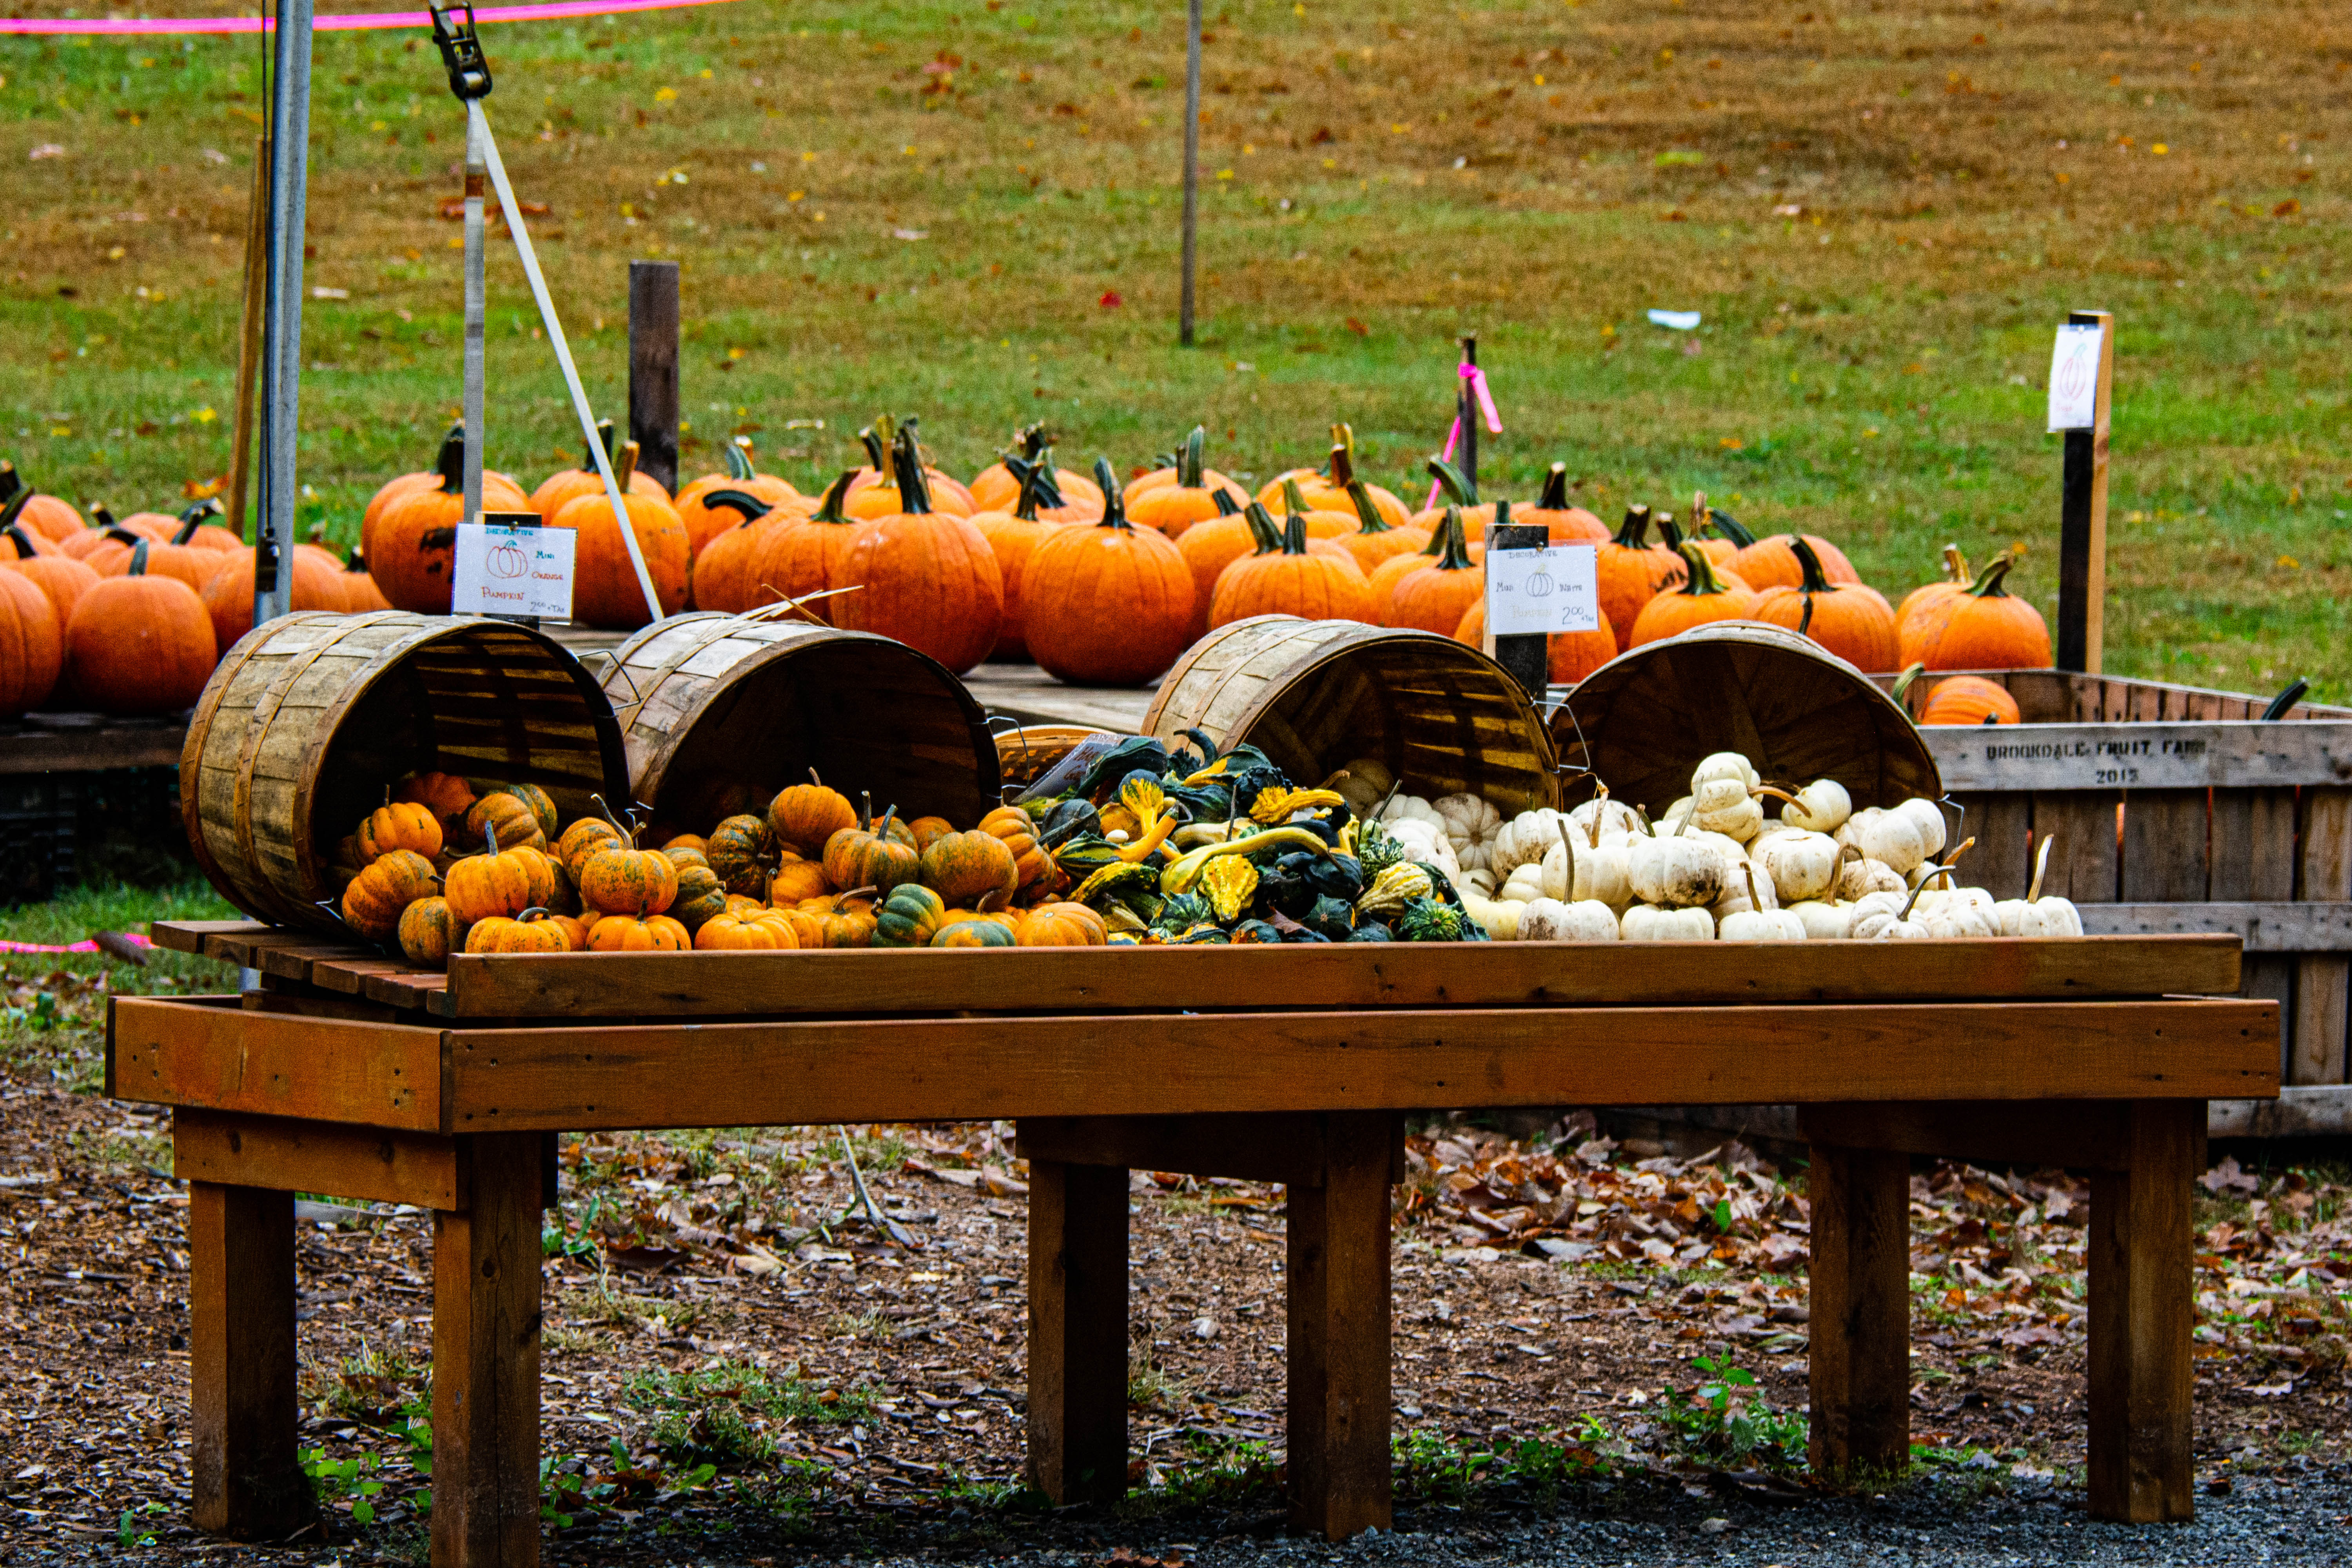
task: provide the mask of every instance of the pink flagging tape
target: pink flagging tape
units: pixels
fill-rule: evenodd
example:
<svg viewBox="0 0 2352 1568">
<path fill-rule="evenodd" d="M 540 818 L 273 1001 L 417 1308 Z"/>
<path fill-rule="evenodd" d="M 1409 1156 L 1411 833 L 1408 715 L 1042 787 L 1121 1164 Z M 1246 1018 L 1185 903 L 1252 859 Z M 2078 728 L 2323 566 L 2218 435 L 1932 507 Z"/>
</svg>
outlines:
<svg viewBox="0 0 2352 1568">
<path fill-rule="evenodd" d="M 86 940 L 76 943 L 58 945 L 27 943 L 0 940 L 0 953 L 89 953 L 101 951 L 94 940 Z M 151 947 L 154 944 L 148 937 L 136 933 L 116 933 L 118 940 L 138 947 Z"/>
<path fill-rule="evenodd" d="M 0 18 L 0 34 L 36 35 L 104 35 L 120 36 L 252 34 L 257 31 L 274 31 L 274 20 L 249 16 L 211 18 L 113 18 L 62 19 Z M 726 3 L 730 0 L 552 0 L 549 3 L 485 7 L 473 13 L 477 22 L 532 21 L 621 14 Z M 429 13 L 417 11 L 351 14 L 315 17 L 315 31 L 366 30 L 430 26 Z"/>
</svg>

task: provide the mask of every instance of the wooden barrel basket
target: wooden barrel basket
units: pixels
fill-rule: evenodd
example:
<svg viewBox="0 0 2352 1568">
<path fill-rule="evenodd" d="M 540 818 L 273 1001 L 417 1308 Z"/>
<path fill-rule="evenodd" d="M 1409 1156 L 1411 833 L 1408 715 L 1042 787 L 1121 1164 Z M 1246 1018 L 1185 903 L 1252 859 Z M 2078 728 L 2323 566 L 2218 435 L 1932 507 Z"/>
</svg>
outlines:
<svg viewBox="0 0 2352 1568">
<path fill-rule="evenodd" d="M 1046 774 L 1083 741 L 1114 733 L 1093 726 L 1076 724 L 1026 724 L 996 731 L 995 744 L 1003 783 L 1009 794 L 1016 787 L 1024 787 Z"/>
<path fill-rule="evenodd" d="M 1254 743 L 1296 780 L 1313 785 L 1360 756 L 1383 763 L 1407 792 L 1432 797 L 1463 792 L 1477 794 L 1508 812 L 1551 805 L 1557 798 L 1553 746 L 1529 695 L 1503 668 L 1474 648 L 1433 633 L 1269 615 L 1244 619 L 1213 630 L 1187 651 L 1166 677 L 1143 722 L 1142 732 L 1175 743 L 1186 728 L 1198 727 L 1222 745 Z"/>
<path fill-rule="evenodd" d="M 1856 806 L 1891 805 L 1913 795 L 1938 800 L 1944 793 L 1937 765 L 1906 711 L 1859 669 L 1789 630 L 1739 621 L 1705 626 L 1622 653 L 1574 687 L 1550 720 L 1551 739 L 1571 778 L 1567 798 L 1580 801 L 1605 784 L 1613 798 L 1658 811 L 1687 794 L 1696 763 L 1718 751 L 1741 752 L 1769 780 L 1798 785 L 1826 776 L 1846 786 Z"/>
<path fill-rule="evenodd" d="M 969 826 L 999 803 L 999 755 L 982 707 L 945 667 L 906 645 L 879 636 L 800 622 L 701 612 L 671 617 L 638 631 L 615 649 L 603 674 L 604 687 L 622 721 L 633 801 L 653 809 L 656 831 L 704 832 L 729 814 L 762 810 L 780 787 L 806 780 L 811 769 L 853 797 L 868 791 L 877 813 L 895 805 L 902 820 L 932 814 Z"/>
<path fill-rule="evenodd" d="M 562 646 L 537 631 L 502 621 L 383 611 L 354 616 L 300 611 L 250 631 L 223 657 L 194 710 L 180 763 L 181 806 L 192 851 L 199 866 L 223 896 L 248 914 L 274 923 L 342 934 L 341 919 L 322 903 L 340 899 L 341 886 L 329 872 L 337 844 L 385 798 L 386 786 L 414 773 L 435 771 L 544 787 L 566 816 L 593 810 L 592 795 L 618 804 L 627 786 L 620 730 L 598 684 Z"/>
</svg>

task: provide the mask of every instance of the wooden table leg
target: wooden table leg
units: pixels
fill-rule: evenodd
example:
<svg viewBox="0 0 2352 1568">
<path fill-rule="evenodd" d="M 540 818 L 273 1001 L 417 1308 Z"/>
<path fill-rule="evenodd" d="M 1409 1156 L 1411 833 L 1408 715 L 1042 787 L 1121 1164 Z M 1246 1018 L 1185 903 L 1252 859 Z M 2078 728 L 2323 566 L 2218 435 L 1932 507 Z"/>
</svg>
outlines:
<svg viewBox="0 0 2352 1568">
<path fill-rule="evenodd" d="M 1811 1221 L 1809 1368 L 1811 1396 L 1810 1466 L 1818 1474 L 1840 1477 L 1857 1468 L 1901 1473 L 1909 1464 L 1908 1338 L 1908 1165 L 1902 1153 L 1817 1144 L 1811 1145 L 1809 1190 Z"/>
<path fill-rule="evenodd" d="M 192 1521 L 200 1531 L 239 1539 L 283 1538 L 311 1516 L 312 1506 L 297 1453 L 296 1276 L 292 1193 L 191 1181 L 189 1190 L 191 1393 L 193 1421 Z"/>
<path fill-rule="evenodd" d="M 1287 1260 L 1288 1462 L 1292 1523 L 1338 1540 L 1391 1524 L 1391 1452 L 1390 1197 L 1393 1116 L 1386 1112 L 1347 1112 L 1327 1117 L 1325 1183 L 1319 1187 L 1297 1184 L 1288 1186 Z"/>
<path fill-rule="evenodd" d="M 1058 1504 L 1116 1500 L 1127 1489 L 1129 1175 L 1127 1168 L 1032 1159 L 1029 1178 L 1029 1312 L 1028 1474 L 1031 1484 Z"/>
<path fill-rule="evenodd" d="M 435 1568 L 530 1568 L 540 1558 L 539 1407 L 541 1314 L 541 1136 L 536 1133 L 500 1133 L 460 1138 L 461 1158 L 470 1163 L 467 1210 L 435 1214 L 434 1449 L 431 1559 Z"/>
<path fill-rule="evenodd" d="M 2201 1163 L 2207 1108 L 2201 1100 L 2135 1101 L 2128 1111 L 2127 1169 L 2093 1173 L 2088 1246 L 2089 1379 L 2088 1490 L 2092 1515 L 2128 1522 L 2189 1520 L 2194 1516 L 2192 1441 L 2193 1230 L 2190 1184 Z"/>
</svg>

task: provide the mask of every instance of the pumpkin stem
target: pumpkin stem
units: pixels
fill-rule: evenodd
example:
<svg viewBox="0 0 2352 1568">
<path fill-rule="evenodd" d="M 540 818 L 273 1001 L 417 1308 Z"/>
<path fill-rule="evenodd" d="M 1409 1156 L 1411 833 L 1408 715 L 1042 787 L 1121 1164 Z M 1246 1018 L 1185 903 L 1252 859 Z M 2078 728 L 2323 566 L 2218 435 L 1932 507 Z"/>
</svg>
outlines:
<svg viewBox="0 0 2352 1568">
<path fill-rule="evenodd" d="M 1568 481 L 1567 468 L 1565 462 L 1554 462 L 1549 468 L 1537 504 L 1538 510 L 1567 510 L 1571 507 L 1567 491 Z"/>
<path fill-rule="evenodd" d="M 1666 837 L 1680 837 L 1686 833 L 1696 811 L 1696 798 L 1694 795 L 1686 807 L 1679 823 L 1674 832 Z"/>
<path fill-rule="evenodd" d="M 1979 598 L 2009 598 L 2002 585 L 2003 580 L 2015 562 L 2013 557 L 2005 555 L 1997 559 L 1981 573 L 1971 587 L 1966 591 L 1969 596 Z"/>
<path fill-rule="evenodd" d="M 1435 540 L 1441 546 L 1435 566 L 1440 570 L 1455 571 L 1468 569 L 1475 564 L 1468 552 L 1465 531 L 1460 507 L 1449 504 Z"/>
<path fill-rule="evenodd" d="M 900 498 L 900 511 L 911 515 L 929 515 L 932 510 L 929 484 L 913 429 L 913 421 L 909 419 L 901 425 L 893 449 L 894 464 Z"/>
<path fill-rule="evenodd" d="M 641 453 L 640 444 L 633 439 L 623 444 L 618 453 L 611 461 L 616 487 L 625 499 L 630 492 L 630 487 Z"/>
<path fill-rule="evenodd" d="M 1649 507 L 1638 503 L 1629 507 L 1612 542 L 1621 547 L 1636 550 L 1647 548 L 1646 536 L 1651 516 Z"/>
<path fill-rule="evenodd" d="M 1334 485 L 1344 490 L 1355 480 L 1352 454 L 1347 446 L 1336 443 L 1331 449 L 1329 466 Z"/>
<path fill-rule="evenodd" d="M 171 542 L 178 545 L 187 545 L 193 538 L 196 530 L 208 518 L 221 511 L 218 502 L 208 498 L 187 508 L 180 515 L 181 526 Z"/>
<path fill-rule="evenodd" d="M 1756 536 L 1730 514 L 1710 508 L 1707 512 L 1707 521 L 1724 537 L 1739 548 L 1745 549 L 1757 543 Z"/>
<path fill-rule="evenodd" d="M 616 444 L 617 437 L 614 422 L 608 417 L 598 419 L 596 426 L 597 437 L 604 450 L 609 464 L 616 458 L 618 451 Z M 587 467 L 593 471 L 593 464 Z M 462 439 L 462 426 L 459 432 Z"/>
<path fill-rule="evenodd" d="M 1453 465 L 1441 458 L 1433 457 L 1428 460 L 1427 470 L 1437 482 L 1449 500 L 1458 506 L 1475 506 L 1477 502 L 1475 484 Z"/>
<path fill-rule="evenodd" d="M 463 422 L 452 426 L 443 440 L 433 470 L 438 476 L 440 491 L 445 494 L 457 494 L 463 491 L 465 462 L 466 435 Z M 609 421 L 599 427 L 609 432 Z"/>
<path fill-rule="evenodd" d="M 0 503 L 12 502 L 23 488 L 19 476 L 12 460 L 0 459 Z"/>
<path fill-rule="evenodd" d="M 1810 625 L 1814 614 L 1814 599 L 1810 592 L 1802 595 L 1800 623 L 1796 629 L 1797 635 L 1802 637 L 1809 636 Z"/>
<path fill-rule="evenodd" d="M 1132 532 L 1132 526 L 1125 512 L 1123 496 L 1117 480 L 1116 472 L 1107 458 L 1098 456 L 1095 464 L 1095 479 L 1104 497 L 1105 512 L 1098 526 Z"/>
<path fill-rule="evenodd" d="M 1347 464 L 1352 468 L 1354 462 L 1354 443 L 1351 425 L 1345 422 L 1336 422 L 1330 426 L 1334 445 L 1344 452 Z M 1345 480 L 1339 479 L 1336 459 L 1331 472 L 1335 483 L 1344 485 Z"/>
<path fill-rule="evenodd" d="M 1176 472 L 1176 483 L 1181 489 L 1202 489 L 1205 428 L 1196 424 L 1177 452 L 1174 466 Z"/>
<path fill-rule="evenodd" d="M 1791 536 L 1791 548 L 1801 565 L 1802 575 L 1801 592 L 1807 596 L 1837 591 L 1837 585 L 1827 578 L 1817 551 L 1805 536 Z"/>
<path fill-rule="evenodd" d="M 144 575 L 148 570 L 150 542 L 142 537 L 133 536 L 136 540 L 127 570 L 127 574 L 133 577 Z"/>
<path fill-rule="evenodd" d="M 1677 547 L 1688 568 L 1688 579 L 1677 591 L 1685 595 L 1696 596 L 1721 595 L 1730 591 L 1716 574 L 1711 562 L 1697 544 L 1685 541 Z"/>
<path fill-rule="evenodd" d="M 16 490 L 8 497 L 4 507 L 0 505 L 0 529 L 13 528 L 34 495 L 29 487 Z M 13 468 L 7 477 L 14 479 Z"/>
<path fill-rule="evenodd" d="M 1282 482 L 1286 515 L 1298 516 L 1310 510 L 1295 478 L 1286 478 Z"/>
<path fill-rule="evenodd" d="M 1763 909 L 1754 879 L 1752 861 L 1743 858 L 1740 863 L 1741 873 L 1745 881 L 1752 910 L 1761 913 Z"/>
<path fill-rule="evenodd" d="M 877 475 L 877 482 L 894 476 L 895 468 L 887 442 L 889 419 L 887 415 L 877 416 L 872 425 L 857 432 L 856 438 L 866 449 L 868 466 Z"/>
<path fill-rule="evenodd" d="M 486 817 L 484 823 L 484 831 L 487 853 L 494 858 L 499 852 L 494 823 Z"/>
<path fill-rule="evenodd" d="M 1281 546 L 1282 535 L 1272 516 L 1262 504 L 1254 500 L 1244 509 L 1242 513 L 1253 537 L 1255 555 L 1262 555 L 1274 552 Z"/>
<path fill-rule="evenodd" d="M 1050 442 L 1045 427 L 1042 422 L 1035 422 L 1015 431 L 1015 440 L 1021 454 L 1034 463 L 1049 446 Z"/>
<path fill-rule="evenodd" d="M 1302 556 L 1307 553 L 1307 540 L 1303 512 L 1291 512 L 1286 516 L 1282 542 L 1282 553 L 1292 556 Z"/>
<path fill-rule="evenodd" d="M 842 508 L 851 484 L 855 481 L 861 470 L 853 468 L 844 470 L 824 493 L 819 506 L 810 518 L 812 521 L 835 524 L 851 523 Z"/>
<path fill-rule="evenodd" d="M 1562 815 L 1555 824 L 1565 851 L 1567 874 L 1562 902 L 1574 901 L 1577 868 L 1577 855 L 1566 816 Z"/>
<path fill-rule="evenodd" d="M 2041 895 L 2050 857 L 2054 842 L 2054 836 L 2045 832 L 2037 851 L 2034 872 L 2024 900 L 2030 904 L 2037 902 Z"/>
<path fill-rule="evenodd" d="M 1360 519 L 1360 533 L 1375 534 L 1392 531 L 1393 527 L 1374 504 L 1363 481 L 1350 478 L 1345 488 Z"/>
<path fill-rule="evenodd" d="M 1957 584 L 1967 584 L 1973 580 L 1963 555 L 1956 542 L 1947 542 L 1942 551 L 1946 581 Z"/>
<path fill-rule="evenodd" d="M 738 526 L 746 526 L 767 516 L 773 509 L 772 505 L 740 490 L 729 489 L 705 492 L 700 503 L 707 509 L 723 506 L 738 511 L 743 520 Z"/>
<path fill-rule="evenodd" d="M 1759 785 L 1749 791 L 1751 798 L 1762 796 L 1770 796 L 1790 804 L 1797 804 L 1797 797 L 1792 794 L 1776 785 L 1767 784 Z"/>
<path fill-rule="evenodd" d="M 751 459 L 751 444 L 749 436 L 737 436 L 728 445 L 725 450 L 725 458 L 730 478 L 739 482 L 749 483 L 757 478 Z"/>
<path fill-rule="evenodd" d="M 860 826 L 867 831 L 871 830 L 873 822 L 870 790 L 861 790 L 860 795 L 862 805 Z"/>
<path fill-rule="evenodd" d="M 598 807 L 607 821 L 621 837 L 625 845 L 634 845 L 636 836 L 636 830 L 623 826 L 619 819 L 600 795 L 592 794 L 590 798 Z M 489 825 L 486 818 L 486 827 Z"/>
<path fill-rule="evenodd" d="M 1231 491 L 1221 486 L 1212 491 L 1212 497 L 1220 516 L 1240 515 L 1244 510 L 1235 500 Z"/>
<path fill-rule="evenodd" d="M 1908 689 L 1925 670 L 1924 663 L 1916 661 L 1901 672 L 1890 691 L 1891 700 L 1899 704 L 1903 702 Z"/>
<path fill-rule="evenodd" d="M 9 520 L 4 527 L 0 527 L 0 536 L 5 537 L 15 548 L 17 559 L 28 559 L 36 553 L 35 546 L 21 526 Z"/>
<path fill-rule="evenodd" d="M 112 530 L 117 524 L 117 520 L 109 504 L 102 501 L 92 503 L 89 509 L 92 526 L 106 530 Z"/>
<path fill-rule="evenodd" d="M 1037 512 L 1041 498 L 1037 465 L 1029 459 L 1009 456 L 1006 459 L 1008 469 L 1017 477 L 1020 486 L 1013 514 L 1021 521 L 1040 522 Z"/>
</svg>

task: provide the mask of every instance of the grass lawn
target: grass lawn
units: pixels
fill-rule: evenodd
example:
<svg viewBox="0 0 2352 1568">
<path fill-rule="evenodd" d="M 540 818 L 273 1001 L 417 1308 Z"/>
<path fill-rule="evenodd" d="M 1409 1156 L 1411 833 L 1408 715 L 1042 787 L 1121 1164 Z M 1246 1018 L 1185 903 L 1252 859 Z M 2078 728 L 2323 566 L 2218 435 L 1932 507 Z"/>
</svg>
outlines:
<svg viewBox="0 0 2352 1568">
<path fill-rule="evenodd" d="M 2068 308 L 2111 308 L 2120 318 L 2107 665 L 2117 671 L 2265 691 L 2307 673 L 2324 700 L 2352 700 L 2347 639 L 2347 156 L 2352 150 L 2352 14 L 2333 4 L 1801 4 L 1797 0 L 1505 0 L 1467 10 L 1211 0 L 1206 59 L 1202 345 L 1174 346 L 1182 14 L 1166 5 L 740 3 L 653 16 L 486 29 L 499 87 L 489 104 L 562 304 L 599 407 L 623 409 L 626 261 L 661 256 L 684 264 L 689 467 L 739 429 L 804 487 L 854 458 L 851 433 L 877 411 L 916 412 L 944 465 L 968 474 L 1022 421 L 1048 419 L 1069 465 L 1142 463 L 1202 420 L 1219 468 L 1259 475 L 1319 458 L 1331 420 L 1351 420 L 1377 479 L 1407 490 L 1448 419 L 1454 334 L 1476 328 L 1507 426 L 1484 457 L 1488 493 L 1519 493 L 1562 458 L 1597 511 L 1641 499 L 1682 513 L 1697 488 L 1751 522 L 1828 533 L 1891 595 L 1925 578 L 1948 538 L 1978 557 L 2021 545 L 2022 589 L 2054 603 L 2058 445 L 2039 427 L 2052 328 Z M 78 500 L 159 508 L 226 470 L 244 215 L 262 93 L 256 39 L 0 40 L 0 159 L 17 171 L 0 272 L 0 447 L 41 485 Z M 383 31 L 318 38 L 306 283 L 332 294 L 306 301 L 303 476 L 340 541 L 383 478 L 423 464 L 459 398 L 459 252 L 439 204 L 457 194 L 462 123 L 422 34 Z M 492 273 L 489 458 L 529 480 L 581 454 L 512 258 L 497 254 Z M 1650 306 L 1704 311 L 1696 335 L 1648 326 Z"/>
</svg>

